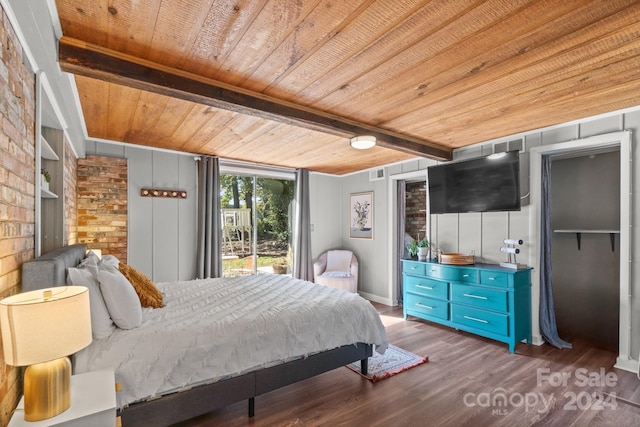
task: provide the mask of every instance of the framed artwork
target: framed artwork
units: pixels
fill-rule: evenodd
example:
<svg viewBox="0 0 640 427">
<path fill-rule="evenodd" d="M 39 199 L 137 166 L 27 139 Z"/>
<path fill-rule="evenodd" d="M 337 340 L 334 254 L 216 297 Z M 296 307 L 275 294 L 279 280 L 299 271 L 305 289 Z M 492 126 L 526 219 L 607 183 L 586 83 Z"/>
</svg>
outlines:
<svg viewBox="0 0 640 427">
<path fill-rule="evenodd" d="M 366 192 L 364 193 L 355 193 L 350 195 L 350 238 L 371 239 L 373 238 L 373 192 Z"/>
</svg>

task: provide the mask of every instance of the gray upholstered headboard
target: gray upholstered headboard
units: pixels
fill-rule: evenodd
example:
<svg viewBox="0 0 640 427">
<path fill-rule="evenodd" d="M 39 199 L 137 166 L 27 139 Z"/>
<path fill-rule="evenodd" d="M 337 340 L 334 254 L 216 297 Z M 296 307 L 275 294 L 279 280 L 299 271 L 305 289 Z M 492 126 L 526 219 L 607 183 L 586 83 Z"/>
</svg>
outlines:
<svg viewBox="0 0 640 427">
<path fill-rule="evenodd" d="M 66 272 L 67 268 L 77 266 L 85 256 L 86 248 L 86 244 L 74 244 L 51 251 L 39 257 L 22 264 L 22 291 L 29 291 L 56 286 L 61 286 L 66 284 Z"/>
</svg>

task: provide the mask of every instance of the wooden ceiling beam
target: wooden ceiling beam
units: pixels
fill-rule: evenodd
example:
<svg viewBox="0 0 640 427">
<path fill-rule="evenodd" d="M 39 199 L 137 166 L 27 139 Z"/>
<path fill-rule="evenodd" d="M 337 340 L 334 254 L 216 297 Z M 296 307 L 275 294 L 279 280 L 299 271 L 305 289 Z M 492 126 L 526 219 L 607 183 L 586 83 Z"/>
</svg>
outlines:
<svg viewBox="0 0 640 427">
<path fill-rule="evenodd" d="M 355 121 L 251 91 L 145 60 L 72 38 L 64 36 L 59 40 L 59 59 L 62 70 L 67 72 L 177 98 L 239 113 L 246 114 L 347 138 L 360 135 L 374 135 L 379 146 L 437 160 L 452 160 L 452 149 L 432 142 Z"/>
</svg>

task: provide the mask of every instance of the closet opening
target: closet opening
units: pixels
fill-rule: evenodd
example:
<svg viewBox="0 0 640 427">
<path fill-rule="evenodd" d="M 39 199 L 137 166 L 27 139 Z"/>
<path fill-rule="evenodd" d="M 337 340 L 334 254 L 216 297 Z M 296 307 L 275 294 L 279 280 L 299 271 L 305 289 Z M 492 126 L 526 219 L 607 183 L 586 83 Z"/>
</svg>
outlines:
<svg viewBox="0 0 640 427">
<path fill-rule="evenodd" d="M 619 346 L 620 280 L 620 148 L 551 156 L 551 188 L 552 270 L 553 293 L 558 334 L 561 338 L 570 342 L 577 339 L 589 342 L 593 346 L 616 352 Z"/>
</svg>

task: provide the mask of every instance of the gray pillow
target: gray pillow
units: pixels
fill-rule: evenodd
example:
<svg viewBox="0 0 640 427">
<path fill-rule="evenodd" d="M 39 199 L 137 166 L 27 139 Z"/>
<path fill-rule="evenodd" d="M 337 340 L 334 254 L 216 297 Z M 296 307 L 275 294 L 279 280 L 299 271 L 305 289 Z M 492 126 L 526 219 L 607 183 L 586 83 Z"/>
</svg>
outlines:
<svg viewBox="0 0 640 427">
<path fill-rule="evenodd" d="M 101 266 L 98 273 L 98 280 L 105 303 L 111 318 L 118 327 L 124 329 L 132 329 L 140 326 L 142 318 L 142 310 L 140 301 L 133 287 L 126 277 L 115 268 L 107 266 Z"/>
<path fill-rule="evenodd" d="M 102 339 L 107 337 L 116 329 L 105 304 L 97 279 L 89 269 L 81 268 L 68 268 L 68 276 L 69 284 L 77 286 L 83 286 L 88 287 L 90 299 L 90 308 L 92 335 L 94 339 Z"/>
</svg>

